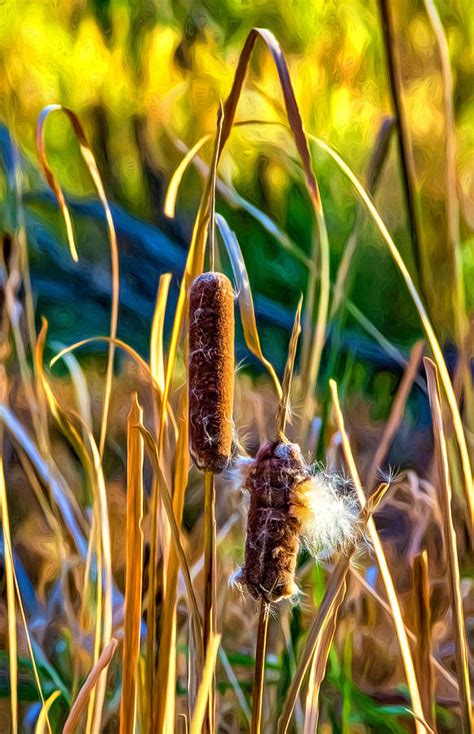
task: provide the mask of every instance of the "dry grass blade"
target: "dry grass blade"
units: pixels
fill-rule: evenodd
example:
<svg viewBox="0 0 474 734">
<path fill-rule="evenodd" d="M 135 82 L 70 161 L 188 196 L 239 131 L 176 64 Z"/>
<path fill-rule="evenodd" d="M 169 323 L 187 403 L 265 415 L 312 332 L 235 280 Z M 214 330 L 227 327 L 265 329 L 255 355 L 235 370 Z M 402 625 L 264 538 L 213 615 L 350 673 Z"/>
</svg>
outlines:
<svg viewBox="0 0 474 734">
<path fill-rule="evenodd" d="M 470 459 L 462 422 L 455 394 L 442 351 L 427 313 L 408 270 L 381 216 L 367 193 L 355 175 L 340 156 L 322 140 L 311 136 L 319 147 L 331 156 L 352 184 L 355 190 L 367 208 L 403 278 L 419 314 L 422 325 L 434 356 L 443 388 L 446 395 L 452 418 L 457 441 L 461 457 L 461 461 L 464 478 L 465 499 L 469 510 L 469 520 L 471 532 L 473 527 L 474 519 L 474 494 L 473 479 Z"/>
<path fill-rule="evenodd" d="M 86 345 L 95 341 L 102 341 L 106 342 L 113 341 L 115 345 L 124 350 L 136 363 L 143 370 L 153 389 L 158 400 L 160 406 L 163 400 L 163 392 L 158 382 L 152 372 L 150 367 L 144 359 L 135 350 L 122 340 L 117 338 L 111 339 L 110 337 L 102 336 L 96 336 L 84 339 L 60 350 L 50 361 L 50 367 L 52 367 L 61 359 L 65 357 L 70 353 Z M 174 429 L 176 432 L 176 422 L 171 408 L 168 408 L 169 415 Z"/>
<path fill-rule="evenodd" d="M 425 358 L 424 362 L 427 375 L 437 459 L 439 470 L 440 489 L 439 495 L 444 523 L 444 538 L 446 549 L 446 555 L 451 606 L 453 618 L 453 632 L 455 645 L 456 667 L 461 705 L 463 732 L 467 734 L 474 730 L 474 721 L 471 703 L 471 694 L 469 674 L 469 663 L 461 588 L 461 583 L 458 559 L 456 536 L 451 509 L 452 496 L 451 483 L 447 449 L 436 365 L 429 358 Z"/>
<path fill-rule="evenodd" d="M 171 278 L 171 273 L 165 273 L 160 277 L 151 331 L 150 344 L 150 370 L 152 379 L 156 381 L 159 391 L 159 400 L 154 394 L 153 405 L 154 423 L 156 435 L 159 435 L 162 405 L 161 404 L 165 383 L 165 362 L 163 336 L 165 316 Z M 151 487 L 150 512 L 151 520 L 150 541 L 149 589 L 154 590 L 161 583 L 163 598 L 163 607 L 167 607 L 166 581 L 163 574 L 157 581 L 158 535 L 160 539 L 163 560 L 165 564 L 169 554 L 170 536 L 169 525 L 162 515 L 156 478 Z M 156 688 L 154 684 L 156 633 L 156 593 L 152 591 L 148 594 L 147 608 L 146 669 L 147 690 L 145 697 L 149 727 L 154 727 L 155 711 L 158 705 L 159 696 L 153 695 Z M 159 689 L 160 693 L 167 690 L 164 682 Z M 162 709 L 158 708 L 158 714 L 160 717 Z M 166 656 L 168 660 L 172 656 Z"/>
<path fill-rule="evenodd" d="M 403 415 L 406 402 L 417 376 L 418 370 L 425 346 L 423 341 L 419 341 L 412 348 L 409 361 L 404 373 L 391 408 L 390 414 L 383 431 L 383 435 L 371 462 L 367 475 L 366 485 L 369 492 L 376 477 L 377 472 L 381 468 L 386 457 L 391 444 L 400 425 Z"/>
<path fill-rule="evenodd" d="M 62 734 L 72 734 L 78 723 L 81 715 L 88 702 L 89 698 L 99 679 L 107 669 L 115 652 L 117 645 L 117 640 L 112 638 L 104 648 L 96 664 L 87 677 L 69 713 L 68 717 L 64 726 Z"/>
<path fill-rule="evenodd" d="M 173 509 L 172 499 L 162 473 L 159 460 L 159 452 L 155 440 L 148 430 L 140 425 L 140 430 L 144 438 L 150 460 L 158 478 L 161 495 L 171 528 L 173 540 L 176 552 L 180 561 L 189 601 L 192 612 L 193 623 L 195 627 L 196 637 L 197 641 L 202 640 L 202 628 L 201 617 L 191 578 L 189 567 L 181 538 L 181 533 Z"/>
<path fill-rule="evenodd" d="M 389 605 L 367 581 L 353 566 L 351 569 L 351 573 L 361 586 L 376 600 L 389 616 L 393 617 L 392 611 Z M 458 685 L 454 676 L 447 670 L 443 666 L 431 653 L 430 660 L 431 664 L 438 673 L 448 685 L 452 688 L 454 693 L 458 694 Z M 416 637 L 412 630 L 405 626 L 409 638 L 414 643 L 416 643 Z"/>
<path fill-rule="evenodd" d="M 247 347 L 260 361 L 267 370 L 273 382 L 278 397 L 281 401 L 283 395 L 281 385 L 272 364 L 266 359 L 262 352 L 255 314 L 252 293 L 245 263 L 240 246 L 234 232 L 230 228 L 222 215 L 216 214 L 216 220 L 230 260 L 234 276 L 241 317 L 242 328 Z"/>
<path fill-rule="evenodd" d="M 265 679 L 265 668 L 269 619 L 270 613 L 270 608 L 263 598 L 260 603 L 255 662 L 254 684 L 252 698 L 252 707 L 251 734 L 260 734 L 263 704 L 263 698 Z"/>
<path fill-rule="evenodd" d="M 201 683 L 199 687 L 198 695 L 190 727 L 190 734 L 202 734 L 204 721 L 208 705 L 208 700 L 215 672 L 215 667 L 220 643 L 221 639 L 221 635 L 212 634 L 207 647 L 203 672 Z"/>
<path fill-rule="evenodd" d="M 303 734 L 314 734 L 317 730 L 319 715 L 319 698 L 320 688 L 324 678 L 331 645 L 335 634 L 337 618 L 334 613 L 331 623 L 325 625 L 318 639 L 314 650 L 306 699 Z M 344 593 L 344 584 L 341 590 L 341 603 Z"/>
<path fill-rule="evenodd" d="M 284 373 L 282 389 L 282 395 L 277 416 L 277 426 L 280 437 L 284 437 L 286 424 L 289 419 L 291 410 L 290 406 L 291 390 L 299 336 L 301 331 L 301 311 L 303 300 L 303 295 L 301 295 L 298 303 L 289 344 L 288 353 Z"/>
<path fill-rule="evenodd" d="M 27 646 L 31 661 L 35 680 L 45 717 L 48 734 L 52 733 L 38 671 L 24 609 L 17 577 L 15 571 L 11 541 L 8 509 L 3 462 L 3 457 L 0 453 L 0 513 L 3 531 L 5 560 L 5 569 L 7 580 L 7 599 L 9 618 L 9 625 L 12 599 L 10 597 L 11 589 L 9 583 L 13 583 L 25 632 Z M 11 690 L 12 706 L 15 702 L 15 714 L 12 709 L 12 722 L 18 726 L 18 701 L 12 697 L 18 698 L 18 677 L 16 647 L 16 618 L 12 617 L 15 624 L 15 640 L 9 650 L 10 659 L 13 655 L 13 649 L 15 653 L 15 660 L 10 662 Z M 12 644 L 11 633 L 9 626 L 9 645 Z"/>
<path fill-rule="evenodd" d="M 62 105 L 54 104 L 44 108 L 39 115 L 36 134 L 36 141 L 40 165 L 49 184 L 55 193 L 65 220 L 69 245 L 73 259 L 78 260 L 70 214 L 63 194 L 60 185 L 52 172 L 47 159 L 45 140 L 45 123 L 50 114 L 61 110 L 67 116 L 71 123 L 79 144 L 82 156 L 87 166 L 105 213 L 110 251 L 112 278 L 112 300 L 110 326 L 110 337 L 102 419 L 99 448 L 99 452 L 102 458 L 106 437 L 108 416 L 112 386 L 114 354 L 115 346 L 114 341 L 117 331 L 119 304 L 119 258 L 117 240 L 112 215 L 95 159 L 79 119 L 71 109 Z"/>
<path fill-rule="evenodd" d="M 12 555 L 6 551 L 4 561 L 5 568 L 8 626 L 8 648 L 10 695 L 11 723 L 12 734 L 17 734 L 18 730 L 18 673 L 17 650 L 17 638 L 14 569 Z M 11 547 L 11 542 L 9 516 L 3 464 L 3 457 L 0 453 L 0 516 L 4 539 L 5 551 Z M 0 430 L 0 441 L 2 437 Z"/>
<path fill-rule="evenodd" d="M 195 157 L 207 142 L 211 141 L 215 137 L 211 134 L 207 134 L 197 141 L 188 151 L 175 170 L 169 182 L 164 202 L 163 208 L 165 216 L 170 218 L 174 218 L 175 214 L 177 197 L 183 177 Z"/>
<path fill-rule="evenodd" d="M 0 405 L 0 422 L 4 424 L 15 442 L 22 448 L 34 467 L 43 484 L 50 488 L 53 497 L 61 512 L 64 521 L 80 555 L 85 559 L 87 552 L 87 542 L 76 517 L 80 517 L 80 510 L 69 502 L 69 495 L 66 481 L 52 469 L 42 457 L 33 441 L 18 419 L 6 405 Z"/>
<path fill-rule="evenodd" d="M 392 609 L 394 623 L 398 639 L 413 709 L 415 716 L 417 734 L 424 732 L 427 728 L 420 723 L 423 719 L 423 710 L 412 656 L 398 598 L 385 555 L 373 518 L 369 517 L 367 524 L 367 528 L 375 553 L 390 605 Z M 344 455 L 352 479 L 356 490 L 359 501 L 363 508 L 366 504 L 366 500 L 345 427 L 338 396 L 337 386 L 334 380 L 330 380 L 330 386 L 337 425 L 341 436 Z"/>
<path fill-rule="evenodd" d="M 143 421 L 143 411 L 134 393 L 128 420 L 127 457 L 127 496 L 125 550 L 126 557 L 124 630 L 122 676 L 122 691 L 120 721 L 120 730 L 122 734 L 134 732 L 137 702 L 138 678 L 138 665 L 140 650 L 141 604 L 142 592 L 143 560 L 143 536 L 141 525 L 143 514 L 143 468 L 144 454 L 143 439 L 136 426 Z"/>
<path fill-rule="evenodd" d="M 414 660 L 417 678 L 419 683 L 424 711 L 424 717 L 428 724 L 434 729 L 436 720 L 435 713 L 435 685 L 431 655 L 431 616 L 427 551 L 424 550 L 413 558 L 413 588 L 412 592 L 414 616 L 414 633 L 416 640 L 414 648 Z"/>
<path fill-rule="evenodd" d="M 35 730 L 35 734 L 45 734 L 46 730 L 47 722 L 47 717 L 50 710 L 52 706 L 57 699 L 61 694 L 60 690 L 55 690 L 49 697 L 45 702 L 44 706 L 42 706 L 36 725 Z"/>
<path fill-rule="evenodd" d="M 176 655 L 169 655 L 169 650 L 175 649 L 177 630 L 177 586 L 180 561 L 174 544 L 171 544 L 166 577 L 165 600 L 162 611 L 162 621 L 158 657 L 158 669 L 156 674 L 158 697 L 158 717 L 157 730 L 165 734 L 174 728 L 174 720 L 176 681 Z M 184 418 L 179 421 L 179 430 L 175 455 L 175 465 L 173 483 L 173 511 L 178 527 L 181 526 L 188 475 L 188 420 Z M 187 390 L 183 390 L 179 408 L 179 416 L 188 416 L 187 408 L 188 394 Z M 195 695 L 194 690 L 189 690 L 189 698 L 194 701 Z M 188 664 L 193 667 L 193 659 Z"/>
<path fill-rule="evenodd" d="M 150 342 L 150 367 L 151 373 L 158 386 L 162 395 L 164 388 L 165 373 L 164 368 L 164 358 L 163 339 L 164 323 L 167 300 L 172 277 L 172 273 L 165 273 L 160 276 L 159 284 L 152 324 Z"/>
<path fill-rule="evenodd" d="M 298 665 L 292 680 L 278 725 L 278 734 L 285 734 L 288 729 L 299 692 L 316 650 L 321 648 L 321 639 L 333 637 L 327 630 L 335 624 L 338 611 L 345 595 L 346 585 L 346 578 L 349 570 L 351 559 L 357 547 L 353 544 L 339 559 L 329 580 L 315 619 L 312 624 L 299 659 Z M 388 484 L 382 484 L 372 495 L 362 512 L 362 527 L 366 524 L 371 515 L 375 510 L 388 488 Z M 321 665 L 325 667 L 325 663 L 321 660 Z"/>
</svg>

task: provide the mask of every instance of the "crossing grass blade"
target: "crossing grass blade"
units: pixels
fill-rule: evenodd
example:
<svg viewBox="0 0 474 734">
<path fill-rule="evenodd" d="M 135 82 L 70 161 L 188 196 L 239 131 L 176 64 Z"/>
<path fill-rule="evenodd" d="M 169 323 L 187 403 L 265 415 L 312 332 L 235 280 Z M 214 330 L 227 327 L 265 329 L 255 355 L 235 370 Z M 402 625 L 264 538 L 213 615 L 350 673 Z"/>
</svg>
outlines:
<svg viewBox="0 0 474 734">
<path fill-rule="evenodd" d="M 112 387 L 114 356 L 115 346 L 114 342 L 117 332 L 119 304 L 119 289 L 120 285 L 118 244 L 112 214 L 95 158 L 87 140 L 85 133 L 79 118 L 74 111 L 64 105 L 54 104 L 46 107 L 42 110 L 38 118 L 36 134 L 36 141 L 39 160 L 45 177 L 56 196 L 65 221 L 68 241 L 73 260 L 78 261 L 78 257 L 71 218 L 65 198 L 61 188 L 49 165 L 46 151 L 45 130 L 45 124 L 50 114 L 60 111 L 64 113 L 70 121 L 79 144 L 82 156 L 87 166 L 105 213 L 108 235 L 111 261 L 112 281 L 112 299 L 110 323 L 110 336 L 102 418 L 99 447 L 100 456 L 103 456 L 107 430 L 107 425 Z"/>
</svg>

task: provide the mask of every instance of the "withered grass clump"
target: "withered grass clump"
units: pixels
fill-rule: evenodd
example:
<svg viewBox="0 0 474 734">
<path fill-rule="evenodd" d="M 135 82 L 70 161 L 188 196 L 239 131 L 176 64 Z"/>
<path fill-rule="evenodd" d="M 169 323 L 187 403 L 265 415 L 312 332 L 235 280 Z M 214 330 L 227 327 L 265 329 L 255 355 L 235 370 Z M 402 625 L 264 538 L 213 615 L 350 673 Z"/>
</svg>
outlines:
<svg viewBox="0 0 474 734">
<path fill-rule="evenodd" d="M 299 448 L 296 444 L 274 441 L 262 446 L 248 472 L 244 488 L 250 492 L 250 503 L 247 524 L 247 534 L 245 550 L 245 563 L 238 577 L 255 599 L 262 599 L 269 603 L 292 597 L 298 591 L 294 579 L 302 525 L 301 512 L 294 512 L 299 503 L 298 499 L 299 491 L 310 479 L 310 475 Z"/>
<path fill-rule="evenodd" d="M 203 471 L 221 472 L 231 460 L 233 429 L 232 415 L 234 388 L 234 295 L 230 280 L 223 273 L 207 272 L 197 277 L 191 285 L 189 295 L 189 418 L 190 452 L 196 466 Z"/>
</svg>

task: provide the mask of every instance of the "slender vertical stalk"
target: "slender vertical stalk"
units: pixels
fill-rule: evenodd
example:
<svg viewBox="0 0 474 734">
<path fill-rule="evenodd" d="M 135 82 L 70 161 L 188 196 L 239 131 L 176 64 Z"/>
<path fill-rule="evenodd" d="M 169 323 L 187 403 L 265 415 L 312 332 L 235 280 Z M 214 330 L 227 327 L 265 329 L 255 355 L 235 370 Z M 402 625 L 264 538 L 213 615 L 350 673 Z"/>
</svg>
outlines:
<svg viewBox="0 0 474 734">
<path fill-rule="evenodd" d="M 410 132 L 403 106 L 402 93 L 402 81 L 400 63 L 396 48 L 395 31 L 390 6 L 390 0 L 379 0 L 380 13 L 382 22 L 383 38 L 393 106 L 397 124 L 397 136 L 400 160 L 402 183 L 407 206 L 409 227 L 413 246 L 413 252 L 419 279 L 420 288 L 424 299 L 426 303 L 425 281 L 422 258 L 420 250 L 421 244 L 421 234 L 417 208 L 416 185 L 416 174 L 410 137 Z"/>
<path fill-rule="evenodd" d="M 260 602 L 260 606 L 257 637 L 256 658 L 255 666 L 253 696 L 252 707 L 251 734 L 260 734 L 261 730 L 261 725 L 265 671 L 265 663 L 267 644 L 269 613 L 270 606 L 263 598 Z"/>
<path fill-rule="evenodd" d="M 204 592 L 203 648 L 207 650 L 210 639 L 215 634 L 216 624 L 216 531 L 215 504 L 215 476 L 212 471 L 206 470 L 204 476 L 204 581 L 205 585 Z M 207 717 L 205 721 L 205 730 L 211 732 L 215 731 L 215 673 L 209 694 Z"/>
<path fill-rule="evenodd" d="M 426 549 L 413 558 L 413 588 L 412 592 L 414 615 L 414 631 L 415 635 L 414 656 L 415 671 L 419 684 L 425 719 L 432 729 L 436 731 L 435 702 L 435 683 L 434 672 L 431 660 L 431 616 L 427 552 Z"/>
</svg>

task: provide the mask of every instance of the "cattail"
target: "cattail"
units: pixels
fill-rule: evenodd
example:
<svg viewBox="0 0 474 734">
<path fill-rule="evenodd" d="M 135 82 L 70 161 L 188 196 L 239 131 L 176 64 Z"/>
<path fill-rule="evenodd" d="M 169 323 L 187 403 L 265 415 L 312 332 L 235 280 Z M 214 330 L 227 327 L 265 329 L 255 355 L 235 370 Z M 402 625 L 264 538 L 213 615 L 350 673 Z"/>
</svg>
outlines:
<svg viewBox="0 0 474 734">
<path fill-rule="evenodd" d="M 231 283 L 225 275 L 215 272 L 206 272 L 197 277 L 191 285 L 189 295 L 189 405 L 190 451 L 195 464 L 200 470 L 220 473 L 228 464 L 232 454 L 233 431 L 232 415 L 234 386 L 234 296 Z"/>
<path fill-rule="evenodd" d="M 273 441 L 261 447 L 254 462 L 247 468 L 244 488 L 250 495 L 244 565 L 235 578 L 235 582 L 244 584 L 252 596 L 268 603 L 295 596 L 298 592 L 295 577 L 297 557 L 302 541 L 314 555 L 321 552 L 341 548 L 354 538 L 358 508 L 354 493 L 346 485 L 343 489 L 340 478 L 334 478 L 320 472 L 314 473 L 304 460 L 298 445 L 282 441 Z"/>
</svg>

